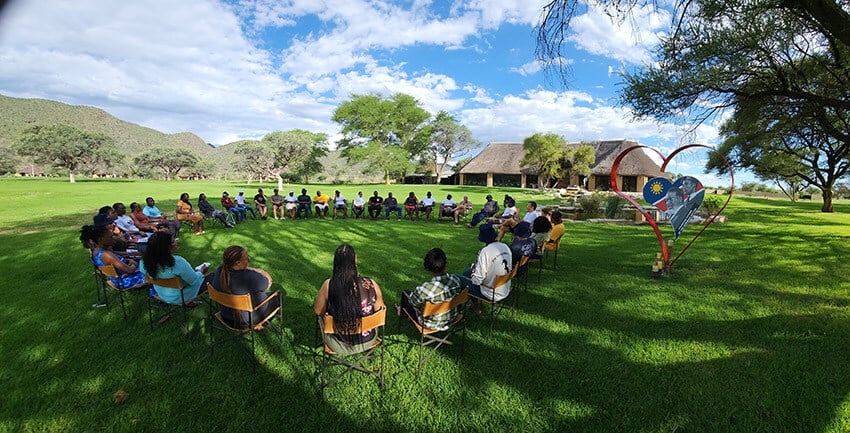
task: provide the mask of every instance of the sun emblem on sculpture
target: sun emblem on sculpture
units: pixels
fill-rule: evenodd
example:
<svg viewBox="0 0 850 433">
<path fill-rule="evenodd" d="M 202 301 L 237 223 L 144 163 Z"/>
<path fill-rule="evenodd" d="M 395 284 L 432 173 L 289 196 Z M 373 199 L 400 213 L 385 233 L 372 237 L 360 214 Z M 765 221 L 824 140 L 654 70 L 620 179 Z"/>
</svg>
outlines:
<svg viewBox="0 0 850 433">
<path fill-rule="evenodd" d="M 651 186 L 651 192 L 655 194 L 659 194 L 663 192 L 663 187 L 660 182 L 654 182 Z"/>
</svg>

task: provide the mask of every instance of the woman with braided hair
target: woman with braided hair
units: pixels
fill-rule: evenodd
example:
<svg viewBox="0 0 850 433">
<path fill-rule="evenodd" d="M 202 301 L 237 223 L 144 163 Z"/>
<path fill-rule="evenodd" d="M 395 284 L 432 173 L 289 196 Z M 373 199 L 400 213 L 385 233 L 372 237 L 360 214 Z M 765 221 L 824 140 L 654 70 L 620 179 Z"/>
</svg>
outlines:
<svg viewBox="0 0 850 433">
<path fill-rule="evenodd" d="M 256 268 L 248 267 L 250 257 L 246 248 L 234 245 L 225 249 L 222 258 L 222 264 L 214 273 L 211 284 L 215 289 L 221 292 L 236 295 L 250 294 L 254 308 L 270 296 L 268 291 L 272 283 L 272 278 L 266 271 Z M 252 314 L 251 321 L 251 327 L 267 321 L 271 312 L 276 310 L 280 305 L 280 298 L 278 295 Z M 247 328 L 249 317 L 247 311 L 236 314 L 229 308 L 220 305 L 220 311 L 223 319 L 232 326 L 236 328 Z"/>
</svg>

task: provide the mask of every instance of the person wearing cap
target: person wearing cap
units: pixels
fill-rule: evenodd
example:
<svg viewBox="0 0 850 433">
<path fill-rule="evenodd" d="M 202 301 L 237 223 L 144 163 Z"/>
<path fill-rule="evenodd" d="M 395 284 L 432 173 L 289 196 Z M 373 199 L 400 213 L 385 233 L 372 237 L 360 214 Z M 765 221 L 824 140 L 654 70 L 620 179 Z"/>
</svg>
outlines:
<svg viewBox="0 0 850 433">
<path fill-rule="evenodd" d="M 360 219 L 363 214 L 365 210 L 366 200 L 363 196 L 363 192 L 359 190 L 357 197 L 354 198 L 352 204 L 352 211 L 356 219 Z"/>
<path fill-rule="evenodd" d="M 330 198 L 328 195 L 324 194 L 317 190 L 316 192 L 316 196 L 312 199 L 316 213 L 316 218 L 326 218 L 328 211 L 328 203 L 330 202 Z"/>
<path fill-rule="evenodd" d="M 250 211 L 254 220 L 256 220 L 257 216 L 254 208 L 247 204 L 245 195 L 244 194 L 244 190 L 240 189 L 235 199 L 236 203 L 247 211 Z"/>
<path fill-rule="evenodd" d="M 93 227 L 98 228 L 104 228 L 112 234 L 113 240 L 111 245 L 111 249 L 126 256 L 129 242 L 114 224 L 115 219 L 110 216 L 110 213 L 115 214 L 110 206 L 105 206 L 100 209 L 98 214 L 93 217 Z"/>
<path fill-rule="evenodd" d="M 513 239 L 510 245 L 510 249 L 512 253 L 513 265 L 517 264 L 523 256 L 531 258 L 538 258 L 537 251 L 537 242 L 532 237 L 532 225 L 525 221 L 521 221 L 515 226 L 513 232 Z M 522 275 L 526 272 L 527 264 L 517 271 L 517 275 Z"/>
<path fill-rule="evenodd" d="M 512 250 L 506 245 L 496 240 L 497 235 L 494 227 L 489 224 L 484 224 L 479 227 L 478 239 L 486 245 L 479 252 L 476 262 L 462 274 L 461 282 L 463 287 L 469 289 L 469 294 L 494 301 L 499 301 L 507 297 L 510 291 L 511 282 L 509 281 L 498 287 L 493 287 L 496 277 L 509 274 L 513 268 Z M 473 312 L 480 312 L 480 307 L 473 297 Z M 488 286 L 486 290 L 481 290 L 481 285 Z"/>
<path fill-rule="evenodd" d="M 339 190 L 335 190 L 335 195 L 333 201 L 334 201 L 333 214 L 332 219 L 336 219 L 338 210 L 342 212 L 343 217 L 347 219 L 347 212 L 348 206 L 347 201 L 344 196 L 342 196 Z"/>
<path fill-rule="evenodd" d="M 418 220 L 418 214 L 424 212 L 426 216 L 426 222 L 430 222 L 430 217 L 434 207 L 437 201 L 432 197 L 432 192 L 428 191 L 425 198 L 420 201 L 417 216 Z"/>
<path fill-rule="evenodd" d="M 234 214 L 237 223 L 241 223 L 247 219 L 247 215 L 246 210 L 242 207 L 238 205 L 230 198 L 229 194 L 226 191 L 222 193 L 221 203 L 224 208 L 229 212 Z"/>
<path fill-rule="evenodd" d="M 503 220 L 499 227 L 499 232 L 498 239 L 500 242 L 506 232 L 513 232 L 514 228 L 519 222 L 515 219 L 516 214 L 513 215 Z M 530 201 L 527 205 L 527 212 L 521 221 L 527 222 L 530 226 L 540 214 L 537 210 L 537 203 L 534 201 Z M 507 214 L 509 209 L 516 209 L 514 208 L 507 208 L 505 213 Z M 502 217 L 505 217 L 504 213 Z"/>
<path fill-rule="evenodd" d="M 368 212 L 371 219 L 376 220 L 380 215 L 383 208 L 383 197 L 379 196 L 378 191 L 374 191 L 372 197 L 370 197 L 368 201 L 369 205 Z"/>
<path fill-rule="evenodd" d="M 499 204 L 493 199 L 492 195 L 487 194 L 486 198 L 486 202 L 484 206 L 481 211 L 473 215 L 471 222 L 467 224 L 467 228 L 472 228 L 485 219 L 491 217 L 497 213 L 499 209 Z"/>
<path fill-rule="evenodd" d="M 273 218 L 278 220 L 282 219 L 286 219 L 283 207 L 284 197 L 279 194 L 279 190 L 275 187 L 274 194 L 268 199 L 271 203 L 273 212 Z"/>
<path fill-rule="evenodd" d="M 182 223 L 180 221 L 169 219 L 156 207 L 156 203 L 153 197 L 146 197 L 146 205 L 142 210 L 142 212 L 150 221 L 158 223 L 164 223 L 169 227 L 169 231 L 174 234 L 178 233 Z"/>
<path fill-rule="evenodd" d="M 298 199 L 294 195 L 294 191 L 290 190 L 287 195 L 284 199 L 286 212 L 289 214 L 289 218 L 293 220 L 296 218 L 296 211 L 298 204 Z M 306 209 L 309 210 L 309 205 Z"/>
<path fill-rule="evenodd" d="M 260 212 L 261 219 L 266 220 L 267 218 L 267 197 L 263 192 L 262 188 L 258 188 L 258 192 L 254 197 L 254 201 L 256 208 Z"/>
<path fill-rule="evenodd" d="M 301 191 L 301 195 L 297 196 L 297 204 L 296 217 L 306 219 L 311 215 L 311 205 L 312 201 L 310 196 L 307 193 L 307 189 L 303 188 Z"/>
</svg>

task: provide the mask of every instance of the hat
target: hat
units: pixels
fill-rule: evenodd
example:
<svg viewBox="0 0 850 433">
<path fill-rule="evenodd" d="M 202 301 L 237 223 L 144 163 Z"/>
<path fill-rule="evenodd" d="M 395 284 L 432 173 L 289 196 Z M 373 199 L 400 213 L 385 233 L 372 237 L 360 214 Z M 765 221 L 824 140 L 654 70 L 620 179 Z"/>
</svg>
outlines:
<svg viewBox="0 0 850 433">
<path fill-rule="evenodd" d="M 513 230 L 513 234 L 518 237 L 527 238 L 531 237 L 532 233 L 531 224 L 526 221 L 522 221 L 515 226 Z"/>
<path fill-rule="evenodd" d="M 486 200 L 492 200 L 492 195 L 488 194 L 486 197 Z"/>
<path fill-rule="evenodd" d="M 484 242 L 482 243 L 488 244 L 496 241 L 497 235 L 493 227 L 493 225 L 489 224 L 484 224 L 479 227 L 479 232 L 478 237 L 479 241 Z"/>
<path fill-rule="evenodd" d="M 259 189 L 256 191 L 261 192 L 264 190 L 262 188 L 257 188 Z"/>
<path fill-rule="evenodd" d="M 106 213 L 101 213 L 93 217 L 93 224 L 97 227 L 102 227 L 114 223 L 115 220 Z"/>
<path fill-rule="evenodd" d="M 225 190 L 222 194 L 222 196 L 227 196 L 228 194 Z"/>
<path fill-rule="evenodd" d="M 245 190 L 241 189 L 237 192 L 242 193 L 244 193 L 244 191 Z"/>
<path fill-rule="evenodd" d="M 290 189 L 289 194 L 294 194 L 294 192 L 295 191 L 291 190 Z"/>
</svg>

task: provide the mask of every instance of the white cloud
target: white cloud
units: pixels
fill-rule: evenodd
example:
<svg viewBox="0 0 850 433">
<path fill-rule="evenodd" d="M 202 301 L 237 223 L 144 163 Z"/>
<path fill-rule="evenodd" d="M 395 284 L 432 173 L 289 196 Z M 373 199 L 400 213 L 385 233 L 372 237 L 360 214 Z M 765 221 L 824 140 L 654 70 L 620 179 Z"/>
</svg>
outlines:
<svg viewBox="0 0 850 433">
<path fill-rule="evenodd" d="M 600 55 L 620 61 L 638 64 L 651 61 L 651 49 L 658 44 L 659 39 L 670 20 L 670 13 L 663 9 L 657 9 L 651 5 L 634 8 L 631 16 L 622 23 L 613 21 L 605 12 L 596 6 L 589 6 L 587 13 L 573 18 L 570 29 L 573 33 L 566 39 L 575 43 L 578 48 L 593 54 Z"/>
</svg>

